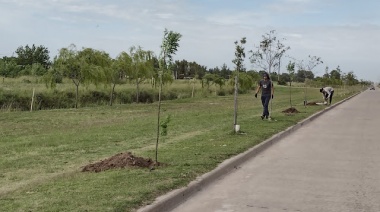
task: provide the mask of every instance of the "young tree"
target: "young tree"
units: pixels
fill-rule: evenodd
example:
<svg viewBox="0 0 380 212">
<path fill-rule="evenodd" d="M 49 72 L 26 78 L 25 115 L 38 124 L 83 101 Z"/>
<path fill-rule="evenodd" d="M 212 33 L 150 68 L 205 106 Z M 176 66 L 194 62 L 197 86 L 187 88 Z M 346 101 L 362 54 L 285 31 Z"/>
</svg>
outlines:
<svg viewBox="0 0 380 212">
<path fill-rule="evenodd" d="M 224 87 L 225 83 L 225 79 L 222 77 L 218 75 L 215 75 L 214 78 L 214 83 L 219 86 L 220 91 L 222 88 L 223 85 Z"/>
<path fill-rule="evenodd" d="M 309 59 L 307 63 L 304 67 L 306 67 L 306 70 L 314 74 L 313 71 L 314 68 L 320 64 L 324 63 L 323 62 L 320 57 L 308 55 Z M 306 80 L 308 79 L 306 75 L 305 76 L 305 86 L 304 99 L 304 103 L 306 107 L 307 99 L 307 87 Z"/>
<path fill-rule="evenodd" d="M 289 79 L 289 84 L 290 100 L 290 108 L 294 107 L 292 105 L 291 93 L 292 81 L 294 77 L 295 69 L 294 70 L 295 66 L 295 62 L 292 62 L 290 60 L 287 66 L 287 70 L 289 74 L 290 78 Z"/>
<path fill-rule="evenodd" d="M 165 28 L 161 48 L 161 50 L 159 58 L 159 74 L 160 86 L 159 93 L 158 106 L 157 131 L 156 150 L 155 161 L 158 162 L 158 147 L 160 131 L 160 124 L 161 104 L 161 97 L 163 81 L 163 75 L 166 73 L 170 72 L 170 67 L 172 62 L 172 58 L 173 56 L 177 51 L 179 46 L 179 42 L 182 36 L 180 33 L 169 31 Z"/>
<path fill-rule="evenodd" d="M 238 100 L 239 79 L 239 72 L 245 71 L 244 64 L 243 64 L 245 56 L 245 48 L 242 46 L 246 43 L 246 39 L 244 36 L 240 41 L 240 45 L 238 41 L 236 41 L 234 42 L 235 46 L 235 59 L 231 61 L 235 64 L 236 68 L 235 69 L 235 75 L 234 80 L 235 78 L 234 93 L 234 116 L 233 129 L 236 133 L 237 132 L 236 128 L 237 122 Z"/>
<path fill-rule="evenodd" d="M 252 64 L 260 68 L 265 71 L 269 71 L 269 76 L 273 70 L 280 65 L 280 60 L 281 58 L 290 47 L 285 46 L 281 41 L 282 39 L 281 40 L 277 39 L 277 35 L 275 30 L 271 30 L 270 32 L 262 36 L 263 41 L 260 41 L 260 45 L 256 47 L 255 51 L 251 50 L 250 53 L 251 53 L 250 60 Z"/>
<path fill-rule="evenodd" d="M 205 76 L 204 75 L 202 79 L 203 83 L 201 83 L 207 86 L 207 90 L 211 89 L 210 88 L 210 86 L 213 82 L 214 84 L 215 75 L 210 73 L 206 73 Z"/>
</svg>

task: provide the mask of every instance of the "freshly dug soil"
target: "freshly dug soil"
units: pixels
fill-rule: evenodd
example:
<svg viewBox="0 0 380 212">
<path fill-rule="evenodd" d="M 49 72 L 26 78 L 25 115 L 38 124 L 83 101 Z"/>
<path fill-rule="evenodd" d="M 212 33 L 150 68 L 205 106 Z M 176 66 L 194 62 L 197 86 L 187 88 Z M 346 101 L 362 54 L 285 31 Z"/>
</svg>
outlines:
<svg viewBox="0 0 380 212">
<path fill-rule="evenodd" d="M 309 102 L 305 105 L 318 105 L 317 102 Z"/>
<path fill-rule="evenodd" d="M 299 112 L 296 108 L 293 107 L 289 108 L 281 112 L 289 114 L 290 113 L 299 113 Z"/>
<path fill-rule="evenodd" d="M 115 168 L 119 168 L 136 167 L 151 168 L 155 166 L 153 165 L 156 165 L 155 161 L 149 158 L 147 159 L 140 157 L 133 156 L 131 152 L 125 152 L 123 153 L 119 153 L 109 158 L 96 163 L 89 164 L 83 167 L 82 172 L 99 172 Z"/>
</svg>

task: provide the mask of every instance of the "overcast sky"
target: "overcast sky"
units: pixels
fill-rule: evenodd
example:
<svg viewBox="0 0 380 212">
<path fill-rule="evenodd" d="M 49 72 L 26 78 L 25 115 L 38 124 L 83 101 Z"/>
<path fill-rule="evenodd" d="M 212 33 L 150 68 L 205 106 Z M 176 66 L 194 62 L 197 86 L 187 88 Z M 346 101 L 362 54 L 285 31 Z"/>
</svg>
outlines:
<svg viewBox="0 0 380 212">
<path fill-rule="evenodd" d="M 248 51 L 260 42 L 262 36 L 272 30 L 276 30 L 278 38 L 286 38 L 282 43 L 291 48 L 286 54 L 298 60 L 308 60 L 308 55 L 321 57 L 324 63 L 314 69 L 316 75 L 323 75 L 327 66 L 330 71 L 338 66 L 346 73 L 353 71 L 358 79 L 380 82 L 379 60 L 380 54 L 380 0 L 210 0 L 61 0 L 0 0 L 0 34 L 1 38 L 0 57 L 11 56 L 19 46 L 43 45 L 49 49 L 51 57 L 57 55 L 59 49 L 74 44 L 79 48 L 88 47 L 107 52 L 114 58 L 123 51 L 127 52 L 131 46 L 140 46 L 146 50 L 153 50 L 158 56 L 164 28 L 183 34 L 179 49 L 173 60 L 194 61 L 209 68 L 225 65 L 234 70 L 234 42 L 246 36 L 247 40 L 245 47 L 247 54 L 245 66 L 248 70 L 254 68 L 249 61 Z M 287 64 L 290 58 L 282 58 L 282 64 Z"/>
</svg>

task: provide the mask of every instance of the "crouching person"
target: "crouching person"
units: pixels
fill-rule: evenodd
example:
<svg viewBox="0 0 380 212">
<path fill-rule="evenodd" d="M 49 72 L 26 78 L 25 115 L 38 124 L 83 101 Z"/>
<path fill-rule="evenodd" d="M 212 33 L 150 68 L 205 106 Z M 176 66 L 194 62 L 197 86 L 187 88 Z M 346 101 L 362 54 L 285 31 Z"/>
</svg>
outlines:
<svg viewBox="0 0 380 212">
<path fill-rule="evenodd" d="M 331 87 L 323 87 L 325 88 L 321 88 L 320 91 L 322 93 L 324 101 L 328 103 L 330 105 L 331 105 L 332 99 L 334 93 L 334 89 Z"/>
</svg>

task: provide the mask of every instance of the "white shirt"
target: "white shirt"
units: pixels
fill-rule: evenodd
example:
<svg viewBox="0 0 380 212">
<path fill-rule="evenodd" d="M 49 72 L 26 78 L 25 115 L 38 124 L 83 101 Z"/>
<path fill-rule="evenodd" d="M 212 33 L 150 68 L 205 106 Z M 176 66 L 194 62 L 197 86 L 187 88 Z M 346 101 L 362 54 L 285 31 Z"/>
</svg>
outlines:
<svg viewBox="0 0 380 212">
<path fill-rule="evenodd" d="M 328 98 L 331 96 L 331 92 L 332 92 L 335 90 L 331 87 L 325 87 L 324 89 L 323 87 L 323 92 L 324 90 L 327 94 L 327 97 L 325 97 L 325 95 L 326 94 L 322 93 L 323 94 L 323 98 Z"/>
</svg>

